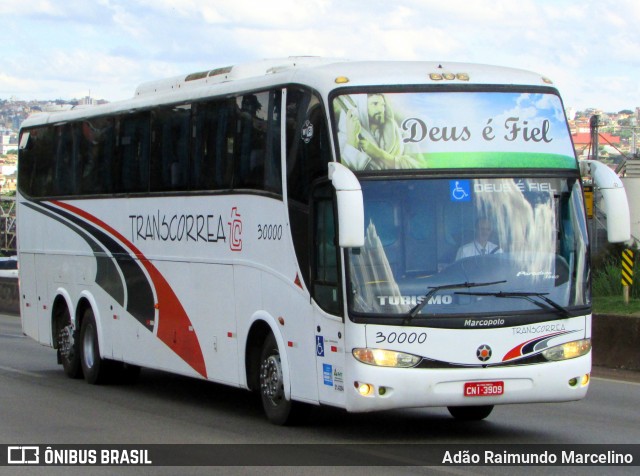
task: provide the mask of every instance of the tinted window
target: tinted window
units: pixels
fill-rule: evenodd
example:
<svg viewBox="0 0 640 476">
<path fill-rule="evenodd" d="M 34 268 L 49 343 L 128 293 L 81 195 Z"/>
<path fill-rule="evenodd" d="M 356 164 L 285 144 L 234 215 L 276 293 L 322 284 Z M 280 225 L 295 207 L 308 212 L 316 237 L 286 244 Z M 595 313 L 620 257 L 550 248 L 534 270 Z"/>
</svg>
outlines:
<svg viewBox="0 0 640 476">
<path fill-rule="evenodd" d="M 310 184 L 319 178 L 326 177 L 328 172 L 327 165 L 331 158 L 326 123 L 319 99 L 310 92 L 299 89 L 290 89 L 287 95 L 287 181 L 289 197 L 303 203 L 309 203 Z"/>
<path fill-rule="evenodd" d="M 121 116 L 119 123 L 118 140 L 118 161 L 115 168 L 116 183 L 114 188 L 116 192 L 143 192 L 148 190 L 150 132 L 149 113 L 138 113 L 133 115 Z"/>
<path fill-rule="evenodd" d="M 319 100 L 311 91 L 295 88 L 287 89 L 286 125 L 287 188 L 289 201 L 289 215 L 294 246 L 303 279 L 308 287 L 310 281 L 309 242 L 310 224 L 309 220 L 310 192 L 312 183 L 320 178 L 327 177 L 328 170 L 327 165 L 331 158 L 326 123 Z"/>
<path fill-rule="evenodd" d="M 234 183 L 234 188 L 245 188 L 281 192 L 280 165 L 280 92 L 262 92 L 253 94 L 248 94 L 237 98 L 237 105 L 239 109 L 236 164 Z"/>
<path fill-rule="evenodd" d="M 246 189 L 282 193 L 281 165 L 281 90 L 254 93 L 191 104 L 158 107 L 152 111 L 131 112 L 111 117 L 100 117 L 34 128 L 23 134 L 20 149 L 21 190 L 33 196 L 60 196 L 169 191 Z"/>
<path fill-rule="evenodd" d="M 79 145 L 77 165 L 79 169 L 80 194 L 95 194 L 111 192 L 113 188 L 113 179 L 112 166 L 114 158 L 115 142 L 114 120 L 110 118 L 99 118 L 81 122 L 77 127 L 77 132 Z"/>
<path fill-rule="evenodd" d="M 313 255 L 314 259 L 313 274 L 313 296 L 317 303 L 326 311 L 336 314 L 340 313 L 340 305 L 338 279 L 338 248 L 336 244 L 336 234 L 335 219 L 332 195 L 332 185 L 326 182 L 314 190 L 314 240 Z"/>
<path fill-rule="evenodd" d="M 178 190 L 186 190 L 188 182 L 189 141 L 190 135 L 189 131 L 191 108 L 189 104 L 167 108 L 161 108 L 153 113 L 151 176 L 151 191 Z"/>
<path fill-rule="evenodd" d="M 233 168 L 234 136 L 235 136 L 237 111 L 235 99 L 227 99 L 201 103 L 194 106 L 193 111 L 193 156 L 190 169 L 191 189 L 196 190 L 215 190 L 231 188 L 231 183 Z"/>
<path fill-rule="evenodd" d="M 54 133 L 55 137 L 54 152 L 53 187 L 52 193 L 57 196 L 62 195 L 71 195 L 77 191 L 76 161 L 78 144 L 78 137 L 77 130 L 72 124 L 65 124 L 54 127 Z"/>
<path fill-rule="evenodd" d="M 53 187 L 53 172 L 54 164 L 53 159 L 54 131 L 52 127 L 40 127 L 23 133 L 20 144 L 25 146 L 20 149 L 20 155 L 18 163 L 19 170 L 18 173 L 20 190 L 28 195 L 35 197 L 51 195 Z M 24 139 L 25 134 L 29 135 L 28 140 Z"/>
</svg>

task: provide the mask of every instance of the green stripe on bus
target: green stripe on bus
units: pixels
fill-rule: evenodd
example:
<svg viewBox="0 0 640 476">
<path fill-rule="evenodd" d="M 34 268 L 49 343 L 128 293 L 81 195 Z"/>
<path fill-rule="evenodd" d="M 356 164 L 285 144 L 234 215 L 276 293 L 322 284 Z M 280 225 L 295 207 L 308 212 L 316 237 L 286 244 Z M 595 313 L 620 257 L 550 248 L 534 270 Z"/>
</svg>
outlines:
<svg viewBox="0 0 640 476">
<path fill-rule="evenodd" d="M 435 169 L 442 168 L 517 168 L 574 169 L 578 166 L 575 157 L 558 154 L 515 152 L 449 152 L 447 153 L 424 153 L 417 156 L 420 164 L 417 168 Z"/>
</svg>

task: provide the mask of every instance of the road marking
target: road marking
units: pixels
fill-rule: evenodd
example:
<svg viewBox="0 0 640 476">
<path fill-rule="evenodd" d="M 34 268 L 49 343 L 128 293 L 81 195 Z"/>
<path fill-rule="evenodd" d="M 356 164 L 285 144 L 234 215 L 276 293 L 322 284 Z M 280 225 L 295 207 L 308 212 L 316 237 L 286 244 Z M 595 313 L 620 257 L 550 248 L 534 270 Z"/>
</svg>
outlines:
<svg viewBox="0 0 640 476">
<path fill-rule="evenodd" d="M 39 374 L 33 372 L 21 370 L 9 367 L 1 366 L 0 367 L 0 371 L 4 371 L 18 374 L 31 377 L 42 378 L 43 376 Z"/>
<path fill-rule="evenodd" d="M 640 382 L 634 382 L 626 380 L 615 379 L 611 378 L 597 377 L 592 377 L 592 380 L 599 380 L 607 382 L 621 383 L 626 384 L 638 386 L 640 386 Z"/>
<path fill-rule="evenodd" d="M 26 336 L 19 334 L 12 334 L 0 333 L 0 337 L 18 338 L 26 338 Z"/>
</svg>

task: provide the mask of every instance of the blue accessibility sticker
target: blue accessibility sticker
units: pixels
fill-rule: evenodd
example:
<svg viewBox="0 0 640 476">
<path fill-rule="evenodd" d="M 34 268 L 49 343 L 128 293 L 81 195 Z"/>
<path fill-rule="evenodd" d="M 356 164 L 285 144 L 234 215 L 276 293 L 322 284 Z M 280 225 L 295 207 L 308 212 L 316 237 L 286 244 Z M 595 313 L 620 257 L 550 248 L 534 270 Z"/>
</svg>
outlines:
<svg viewBox="0 0 640 476">
<path fill-rule="evenodd" d="M 470 180 L 450 180 L 450 197 L 451 201 L 458 202 L 466 202 L 471 201 L 470 184 Z"/>
<path fill-rule="evenodd" d="M 324 340 L 323 336 L 316 335 L 316 354 L 321 357 L 325 355 L 324 352 Z"/>
<path fill-rule="evenodd" d="M 328 364 L 323 364 L 323 374 L 324 384 L 329 386 L 333 386 L 333 370 L 332 365 Z"/>
</svg>

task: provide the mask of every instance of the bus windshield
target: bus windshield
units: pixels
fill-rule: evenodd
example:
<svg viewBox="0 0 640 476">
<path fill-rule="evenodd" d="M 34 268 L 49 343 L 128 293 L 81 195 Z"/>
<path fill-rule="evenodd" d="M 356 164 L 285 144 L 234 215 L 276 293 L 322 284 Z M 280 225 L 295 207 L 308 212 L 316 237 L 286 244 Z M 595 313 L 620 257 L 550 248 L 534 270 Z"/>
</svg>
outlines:
<svg viewBox="0 0 640 476">
<path fill-rule="evenodd" d="M 589 305 L 588 266 L 588 241 L 580 181 L 576 178 L 440 178 L 361 180 L 365 210 L 365 246 L 348 251 L 349 303 L 351 314 L 399 317 L 419 308 L 416 316 L 495 314 L 528 311 L 557 312 Z M 428 293 L 428 302 L 419 306 Z"/>
</svg>

